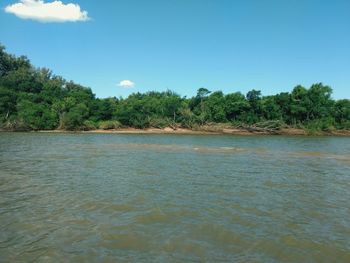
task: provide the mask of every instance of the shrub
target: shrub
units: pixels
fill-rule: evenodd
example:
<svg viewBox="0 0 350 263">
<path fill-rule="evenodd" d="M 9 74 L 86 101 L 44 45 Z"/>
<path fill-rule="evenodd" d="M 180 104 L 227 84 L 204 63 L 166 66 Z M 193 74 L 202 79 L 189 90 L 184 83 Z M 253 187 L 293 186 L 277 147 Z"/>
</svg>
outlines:
<svg viewBox="0 0 350 263">
<path fill-rule="evenodd" d="M 1 128 L 5 130 L 14 131 L 28 131 L 33 129 L 21 119 L 11 117 L 13 118 L 11 118 L 1 125 Z"/>
<path fill-rule="evenodd" d="M 84 121 L 83 125 L 83 129 L 86 130 L 93 130 L 97 128 L 97 126 L 96 122 L 94 122 L 90 120 L 85 120 L 87 121 Z"/>
<path fill-rule="evenodd" d="M 256 127 L 267 129 L 280 130 L 282 128 L 286 127 L 286 125 L 283 121 L 279 120 L 268 120 L 270 121 L 266 121 L 260 122 L 255 124 Z"/>
<path fill-rule="evenodd" d="M 163 128 L 167 127 L 171 125 L 171 121 L 167 118 L 160 118 L 154 117 L 152 118 L 151 118 L 149 123 L 150 127 L 157 128 Z"/>
<path fill-rule="evenodd" d="M 121 123 L 120 122 L 115 120 L 110 120 L 112 121 L 104 121 L 100 122 L 99 127 L 99 128 L 104 130 L 117 129 L 122 127 Z"/>
<path fill-rule="evenodd" d="M 334 129 L 334 120 L 331 118 L 325 118 L 321 119 L 318 119 L 307 122 L 306 125 L 305 125 L 308 130 L 312 132 L 315 131 L 322 131 Z"/>
</svg>

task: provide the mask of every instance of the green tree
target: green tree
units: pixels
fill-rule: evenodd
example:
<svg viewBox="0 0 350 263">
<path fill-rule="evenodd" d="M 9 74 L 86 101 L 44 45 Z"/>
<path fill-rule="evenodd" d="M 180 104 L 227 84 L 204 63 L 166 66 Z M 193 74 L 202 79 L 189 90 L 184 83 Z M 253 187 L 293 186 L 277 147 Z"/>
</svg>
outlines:
<svg viewBox="0 0 350 263">
<path fill-rule="evenodd" d="M 21 100 L 17 105 L 18 118 L 28 127 L 31 129 L 36 130 L 54 129 L 57 125 L 57 119 L 55 115 L 46 105 L 35 103 L 31 101 L 27 100 Z"/>
<path fill-rule="evenodd" d="M 239 92 L 228 94 L 225 97 L 225 110 L 227 119 L 231 121 L 239 121 L 244 119 L 243 115 L 247 112 L 250 111 L 250 105 L 243 94 Z"/>
<path fill-rule="evenodd" d="M 206 102 L 206 106 L 209 117 L 209 120 L 213 122 L 227 122 L 225 108 L 225 103 L 226 101 L 224 95 L 221 91 L 215 91 L 217 92 L 213 92 L 207 99 Z"/>
<path fill-rule="evenodd" d="M 291 115 L 292 123 L 295 124 L 298 122 L 303 122 L 310 119 L 310 114 L 309 110 L 311 105 L 311 103 L 308 97 L 308 93 L 307 89 L 300 85 L 297 85 L 293 90 L 291 94 L 291 108 L 290 106 L 291 111 Z"/>
<path fill-rule="evenodd" d="M 12 113 L 13 115 L 16 111 L 16 100 L 17 98 L 16 93 L 9 89 L 3 88 L 5 87 L 0 87 L 0 121 L 2 122 L 7 121 L 7 120 Z"/>
<path fill-rule="evenodd" d="M 313 84 L 310 88 L 307 93 L 308 97 L 310 103 L 308 104 L 309 108 L 307 110 L 310 119 L 320 119 L 330 117 L 332 114 L 332 110 L 334 103 L 331 99 L 332 90 L 329 86 L 325 86 L 321 83 L 316 83 L 318 84 Z"/>
<path fill-rule="evenodd" d="M 169 90 L 168 91 L 164 93 L 162 107 L 164 107 L 164 111 L 165 117 L 173 118 L 172 119 L 173 123 L 176 123 L 176 117 L 182 104 L 182 100 L 180 96 L 174 92 L 173 92 Z"/>
<path fill-rule="evenodd" d="M 104 99 L 96 98 L 91 89 L 54 75 L 49 68 L 35 68 L 25 56 L 17 57 L 6 52 L 4 47 L 0 45 L 0 124 L 2 128 L 17 129 L 53 129 L 57 128 L 73 130 L 84 129 L 93 129 L 101 123 L 101 127 L 117 127 L 121 125 L 139 128 L 174 126 L 192 127 L 198 124 L 202 125 L 208 122 L 227 122 L 252 124 L 267 120 L 278 120 L 291 125 L 301 125 L 311 129 L 350 128 L 350 104 L 349 100 L 334 101 L 331 96 L 333 90 L 328 86 L 318 83 L 314 84 L 308 89 L 300 85 L 296 86 L 291 93 L 285 92 L 272 96 L 263 96 L 259 90 L 251 90 L 245 96 L 238 92 L 225 95 L 220 91 L 212 92 L 205 88 L 198 89 L 197 95 L 191 98 L 182 97 L 170 90 L 164 92 L 152 91 L 144 93 L 135 93 L 125 98 L 108 98 Z"/>
<path fill-rule="evenodd" d="M 283 92 L 274 96 L 275 101 L 277 105 L 278 105 L 281 112 L 281 114 L 282 120 L 283 120 L 287 123 L 291 124 L 291 97 L 289 93 L 287 92 Z"/>
<path fill-rule="evenodd" d="M 195 110 L 195 112 L 199 113 L 198 120 L 199 120 L 201 125 L 203 125 L 208 117 L 208 113 L 206 112 L 205 101 L 207 97 L 207 96 L 212 92 L 207 89 L 203 87 L 202 87 L 197 90 L 197 95 L 195 99 L 192 101 L 196 104 L 194 105 L 198 105 L 197 101 L 199 101 L 200 108 L 199 112 L 198 110 Z"/>
<path fill-rule="evenodd" d="M 246 114 L 246 121 L 249 123 L 253 123 L 259 121 L 262 114 L 261 96 L 261 92 L 260 90 L 256 90 L 252 89 L 254 90 L 249 91 L 246 96 L 247 100 L 249 103 L 251 110 L 250 112 Z"/>
<path fill-rule="evenodd" d="M 87 106 L 83 103 L 79 103 L 71 108 L 64 116 L 63 121 L 63 127 L 68 130 L 74 130 L 81 129 L 84 127 L 84 123 L 88 118 L 89 114 L 89 110 Z"/>
<path fill-rule="evenodd" d="M 263 97 L 261 103 L 261 109 L 264 119 L 269 120 L 278 120 L 282 119 L 282 112 L 280 107 L 276 101 L 276 97 L 274 96 L 266 96 L 268 97 Z"/>
<path fill-rule="evenodd" d="M 334 114 L 336 125 L 338 128 L 345 129 L 350 129 L 350 100 L 346 99 L 342 99 L 335 102 L 334 109 Z"/>
</svg>

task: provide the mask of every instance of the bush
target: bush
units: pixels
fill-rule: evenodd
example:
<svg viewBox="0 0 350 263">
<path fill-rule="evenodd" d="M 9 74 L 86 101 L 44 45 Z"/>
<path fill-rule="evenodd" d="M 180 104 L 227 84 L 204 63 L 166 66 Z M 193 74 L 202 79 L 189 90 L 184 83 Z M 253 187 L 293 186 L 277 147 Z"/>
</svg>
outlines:
<svg viewBox="0 0 350 263">
<path fill-rule="evenodd" d="M 180 108 L 180 117 L 179 119 L 182 127 L 187 128 L 193 128 L 197 123 L 198 122 L 197 117 L 190 109 L 186 108 L 182 108 L 181 110 Z"/>
<path fill-rule="evenodd" d="M 94 130 L 96 129 L 98 125 L 94 122 L 90 120 L 85 120 L 87 121 L 84 121 L 83 125 L 83 129 L 88 131 L 89 130 Z"/>
<path fill-rule="evenodd" d="M 270 120 L 268 121 L 260 122 L 255 124 L 256 127 L 267 129 L 280 130 L 282 128 L 286 127 L 286 125 L 283 121 L 279 120 Z"/>
<path fill-rule="evenodd" d="M 150 127 L 150 119 L 148 117 L 144 117 L 141 115 L 136 115 L 134 119 L 131 120 L 131 126 L 139 129 L 142 129 Z"/>
<path fill-rule="evenodd" d="M 339 129 L 350 129 L 350 120 L 342 120 L 341 122 L 336 124 L 336 128 Z"/>
<path fill-rule="evenodd" d="M 15 118 L 11 118 L 4 123 L 1 126 L 2 129 L 12 131 L 29 131 L 33 129 L 28 125 L 21 119 Z"/>
<path fill-rule="evenodd" d="M 310 121 L 305 124 L 306 128 L 311 132 L 321 131 L 330 130 L 334 129 L 334 120 L 331 118 L 322 118 L 324 119 L 319 119 Z"/>
<path fill-rule="evenodd" d="M 117 129 L 122 127 L 122 126 L 120 122 L 115 120 L 114 121 L 110 120 L 112 121 L 104 121 L 100 122 L 99 127 L 99 128 L 104 130 Z"/>
<path fill-rule="evenodd" d="M 171 121 L 167 118 L 159 118 L 155 117 L 150 119 L 149 126 L 155 128 L 159 128 L 161 129 L 167 127 L 171 125 Z"/>
</svg>

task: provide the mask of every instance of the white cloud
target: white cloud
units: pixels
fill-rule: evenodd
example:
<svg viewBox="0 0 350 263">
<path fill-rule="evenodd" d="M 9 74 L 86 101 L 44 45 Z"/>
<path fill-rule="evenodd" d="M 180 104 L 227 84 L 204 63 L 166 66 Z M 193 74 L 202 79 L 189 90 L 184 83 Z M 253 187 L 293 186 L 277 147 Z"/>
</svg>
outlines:
<svg viewBox="0 0 350 263">
<path fill-rule="evenodd" d="M 133 88 L 135 85 L 135 83 L 129 80 L 123 80 L 117 85 L 124 88 Z"/>
<path fill-rule="evenodd" d="M 68 22 L 85 21 L 89 20 L 88 13 L 87 11 L 82 11 L 79 5 L 71 3 L 65 4 L 61 1 L 56 1 L 45 3 L 44 0 L 20 0 L 19 2 L 11 5 L 9 5 L 5 8 L 5 12 L 13 14 L 20 18 L 25 19 L 30 19 L 35 20 L 41 22 Z"/>
</svg>

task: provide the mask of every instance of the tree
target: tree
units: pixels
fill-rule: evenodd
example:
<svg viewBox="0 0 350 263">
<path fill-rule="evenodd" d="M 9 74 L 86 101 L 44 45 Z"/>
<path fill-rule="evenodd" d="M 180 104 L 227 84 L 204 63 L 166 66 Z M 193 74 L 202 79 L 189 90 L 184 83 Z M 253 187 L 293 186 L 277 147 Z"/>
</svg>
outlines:
<svg viewBox="0 0 350 263">
<path fill-rule="evenodd" d="M 172 118 L 173 123 L 175 124 L 176 122 L 176 116 L 182 103 L 182 100 L 180 96 L 174 92 L 173 92 L 169 90 L 164 93 L 163 105 L 162 105 L 164 108 L 165 116 L 168 117 Z"/>
<path fill-rule="evenodd" d="M 88 118 L 89 114 L 89 110 L 87 106 L 83 103 L 79 103 L 71 108 L 64 116 L 63 123 L 64 128 L 68 130 L 71 130 L 82 129 L 84 125 L 84 120 L 85 122 Z"/>
<path fill-rule="evenodd" d="M 269 120 L 278 120 L 282 119 L 282 113 L 280 107 L 276 102 L 276 97 L 274 96 L 269 96 L 262 98 L 261 104 L 262 106 L 261 108 L 264 119 Z"/>
<path fill-rule="evenodd" d="M 94 100 L 90 108 L 91 117 L 96 121 L 101 120 L 105 121 L 107 120 L 111 120 L 116 109 L 116 106 L 118 102 L 118 100 L 114 97 L 115 98 L 98 99 Z"/>
<path fill-rule="evenodd" d="M 202 87 L 197 90 L 197 94 L 196 98 L 200 100 L 200 113 L 199 118 L 202 125 L 203 125 L 207 117 L 207 115 L 205 107 L 205 98 L 208 97 L 206 96 L 212 92 L 203 87 Z"/>
<path fill-rule="evenodd" d="M 335 122 L 338 128 L 346 129 L 350 129 L 350 100 L 346 99 L 336 101 L 334 107 L 334 112 Z"/>
<path fill-rule="evenodd" d="M 291 97 L 289 93 L 287 92 L 283 92 L 274 96 L 274 97 L 276 103 L 279 107 L 281 112 L 281 118 L 286 122 L 290 124 L 291 122 L 290 115 L 291 117 Z"/>
<path fill-rule="evenodd" d="M 225 98 L 222 92 L 223 91 L 216 91 L 209 96 L 206 101 L 206 105 L 208 114 L 210 121 L 215 122 L 225 122 L 227 121 L 226 117 L 225 106 Z"/>
<path fill-rule="evenodd" d="M 16 111 L 16 102 L 17 98 L 16 93 L 9 89 L 3 88 L 5 87 L 0 87 L 0 121 L 3 122 L 7 120 L 12 113 L 13 115 Z"/>
<path fill-rule="evenodd" d="M 310 108 L 310 103 L 307 92 L 307 89 L 300 85 L 297 85 L 293 90 L 291 94 L 291 113 L 292 123 L 295 125 L 297 121 L 302 122 L 309 120 L 310 114 L 309 110 Z"/>
<path fill-rule="evenodd" d="M 254 90 L 249 91 L 246 96 L 248 102 L 249 102 L 251 110 L 251 112 L 247 115 L 247 119 L 246 119 L 249 123 L 253 123 L 259 121 L 262 112 L 261 101 L 261 92 L 260 90 L 256 90 L 252 89 Z"/>
<path fill-rule="evenodd" d="M 226 116 L 228 120 L 232 121 L 243 120 L 243 115 L 250 110 L 250 105 L 243 94 L 239 92 L 228 94 L 225 97 L 225 106 Z"/>
<path fill-rule="evenodd" d="M 310 103 L 308 104 L 309 108 L 307 110 L 310 119 L 320 119 L 330 117 L 332 114 L 333 102 L 331 99 L 332 90 L 329 86 L 325 86 L 321 83 L 316 83 L 318 84 L 313 84 L 310 88 L 307 93 L 308 98 Z"/>
<path fill-rule="evenodd" d="M 58 120 L 53 112 L 46 105 L 35 103 L 31 101 L 27 100 L 21 100 L 17 105 L 18 118 L 27 126 L 31 129 L 35 130 L 39 130 L 52 129 L 56 128 Z"/>
<path fill-rule="evenodd" d="M 170 90 L 164 92 L 152 91 L 144 93 L 134 93 L 126 98 L 108 98 L 104 99 L 96 98 L 91 89 L 78 84 L 72 81 L 67 81 L 61 77 L 54 75 L 50 69 L 34 67 L 25 56 L 17 57 L 6 52 L 4 47 L 0 45 L 0 128 L 5 129 L 52 129 L 56 128 L 74 130 L 96 127 L 102 123 L 104 127 L 119 127 L 119 121 L 122 125 L 139 128 L 175 126 L 191 127 L 208 122 L 227 122 L 251 124 L 266 120 L 281 120 L 290 125 L 301 125 L 313 129 L 343 128 L 350 129 L 350 103 L 348 99 L 336 101 L 332 99 L 332 89 L 328 86 L 318 83 L 314 84 L 308 89 L 300 85 L 296 86 L 291 93 L 286 92 L 271 96 L 263 96 L 259 90 L 251 90 L 245 96 L 239 92 L 232 93 L 225 95 L 220 91 L 212 92 L 205 88 L 198 89 L 196 96 L 189 98 L 183 97 Z"/>
<path fill-rule="evenodd" d="M 5 47 L 0 44 L 0 77 L 2 77 L 8 74 L 8 72 L 17 70 L 20 68 L 31 68 L 30 61 L 24 56 L 16 57 L 5 52 Z"/>
<path fill-rule="evenodd" d="M 203 87 L 202 87 L 197 90 L 197 97 L 200 98 L 200 102 L 202 113 L 204 110 L 204 99 L 205 99 L 207 95 L 211 93 L 212 92 L 207 89 Z"/>
</svg>

